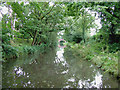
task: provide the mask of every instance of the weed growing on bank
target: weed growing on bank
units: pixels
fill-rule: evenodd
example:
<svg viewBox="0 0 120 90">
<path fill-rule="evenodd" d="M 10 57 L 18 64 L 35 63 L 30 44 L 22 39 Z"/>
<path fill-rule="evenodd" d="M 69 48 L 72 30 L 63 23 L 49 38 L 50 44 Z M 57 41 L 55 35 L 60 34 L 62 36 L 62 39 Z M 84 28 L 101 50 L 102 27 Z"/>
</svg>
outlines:
<svg viewBox="0 0 120 90">
<path fill-rule="evenodd" d="M 85 60 L 91 61 L 92 62 L 98 67 L 102 69 L 103 71 L 108 72 L 116 77 L 119 77 L 120 75 L 120 73 L 118 71 L 118 55 L 119 51 L 113 52 L 115 53 L 111 52 L 111 53 L 107 50 L 109 50 L 109 47 L 106 47 L 105 51 L 103 47 L 106 46 L 101 43 L 94 42 L 95 44 L 93 45 L 92 43 L 86 44 L 79 44 L 69 43 L 67 44 L 67 48 L 64 49 L 67 49 L 72 50 L 73 54 L 73 55 L 78 57 L 79 55 L 79 57 L 84 59 Z"/>
</svg>

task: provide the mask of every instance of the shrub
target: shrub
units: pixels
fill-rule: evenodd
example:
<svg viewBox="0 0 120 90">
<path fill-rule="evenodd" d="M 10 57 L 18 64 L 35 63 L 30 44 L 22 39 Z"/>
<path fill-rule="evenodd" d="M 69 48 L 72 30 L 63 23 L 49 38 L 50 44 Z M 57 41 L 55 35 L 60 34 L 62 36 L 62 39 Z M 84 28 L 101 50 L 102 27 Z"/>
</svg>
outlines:
<svg viewBox="0 0 120 90">
<path fill-rule="evenodd" d="M 2 50 L 3 54 L 3 58 L 7 58 L 5 59 L 12 58 L 17 58 L 18 56 L 18 52 L 16 48 L 11 46 L 12 45 L 8 45 L 4 44 L 2 45 L 3 51 Z"/>
<path fill-rule="evenodd" d="M 82 41 L 82 37 L 79 33 L 75 33 L 72 40 L 73 41 L 77 43 L 80 43 Z"/>
<path fill-rule="evenodd" d="M 96 65 L 102 69 L 106 71 L 104 72 L 108 72 L 112 74 L 116 77 L 117 77 L 118 73 L 118 52 L 114 53 L 109 53 L 104 50 L 101 49 L 106 45 L 101 43 L 96 43 L 96 46 L 95 46 L 92 44 L 85 44 L 87 45 L 83 44 L 73 44 L 75 45 L 71 44 L 68 44 L 70 48 L 71 51 L 72 49 L 73 55 L 78 57 L 78 56 L 83 59 L 86 60 L 91 61 Z M 120 73 L 119 74 L 120 76 Z"/>
<path fill-rule="evenodd" d="M 80 32 L 76 32 L 78 33 L 71 33 L 73 34 L 69 33 L 65 33 L 63 37 L 64 37 L 66 41 L 71 42 L 80 43 L 82 40 L 82 36 Z"/>
<path fill-rule="evenodd" d="M 35 50 L 32 46 L 26 46 L 24 47 L 23 48 L 24 52 L 28 54 L 34 54 Z"/>
<path fill-rule="evenodd" d="M 115 52 L 119 50 L 120 50 L 120 44 L 119 43 L 115 43 L 113 44 L 109 44 L 109 52 Z"/>
</svg>

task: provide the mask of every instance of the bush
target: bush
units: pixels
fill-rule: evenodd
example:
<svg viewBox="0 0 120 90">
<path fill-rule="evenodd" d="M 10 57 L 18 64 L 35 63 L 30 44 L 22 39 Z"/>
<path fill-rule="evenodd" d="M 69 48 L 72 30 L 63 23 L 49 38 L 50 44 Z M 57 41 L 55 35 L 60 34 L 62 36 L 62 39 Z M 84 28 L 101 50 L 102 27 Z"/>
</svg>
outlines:
<svg viewBox="0 0 120 90">
<path fill-rule="evenodd" d="M 77 43 L 80 43 L 82 41 L 82 37 L 79 33 L 75 33 L 72 40 L 73 41 Z"/>
<path fill-rule="evenodd" d="M 82 36 L 80 32 L 76 33 L 72 33 L 74 34 L 69 33 L 65 33 L 63 37 L 64 37 L 66 41 L 71 42 L 80 43 L 82 40 Z"/>
<path fill-rule="evenodd" d="M 45 51 L 46 44 L 41 43 L 43 44 L 39 45 L 33 46 L 19 46 L 15 47 L 10 45 L 3 44 L 2 47 L 2 58 L 5 59 L 9 59 L 13 58 L 13 59 L 17 58 L 23 54 L 33 54 L 38 51 L 40 51 L 40 53 L 46 52 Z"/>
<path fill-rule="evenodd" d="M 68 44 L 70 48 L 70 50 L 72 50 L 74 56 L 78 56 L 83 59 L 80 60 L 87 60 L 92 62 L 98 67 L 99 67 L 106 72 L 108 72 L 112 74 L 113 74 L 116 78 L 118 74 L 120 75 L 120 72 L 119 74 L 118 71 L 118 52 L 112 53 L 106 52 L 106 50 L 102 50 L 103 47 L 105 47 L 105 44 L 99 43 L 94 43 L 95 45 L 95 47 L 92 43 L 88 44 L 84 45 L 86 44 L 74 44 L 74 45 L 70 43 L 71 44 Z"/>
<path fill-rule="evenodd" d="M 115 43 L 113 44 L 109 44 L 109 52 L 115 52 L 120 50 L 120 44 L 119 43 Z"/>
<path fill-rule="evenodd" d="M 3 51 L 2 50 L 3 54 L 3 58 L 7 58 L 5 59 L 12 58 L 17 58 L 18 56 L 18 52 L 16 48 L 11 46 L 12 45 L 8 45 L 4 44 L 2 45 Z"/>
<path fill-rule="evenodd" d="M 27 46 L 23 47 L 24 52 L 29 54 L 33 54 L 34 53 L 34 49 L 30 46 Z"/>
</svg>

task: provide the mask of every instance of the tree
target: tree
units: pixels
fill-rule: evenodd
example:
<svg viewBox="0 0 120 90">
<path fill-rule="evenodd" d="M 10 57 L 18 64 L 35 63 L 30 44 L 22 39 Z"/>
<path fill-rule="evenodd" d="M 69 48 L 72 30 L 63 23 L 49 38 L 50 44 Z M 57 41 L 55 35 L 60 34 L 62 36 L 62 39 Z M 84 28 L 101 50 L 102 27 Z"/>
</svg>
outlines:
<svg viewBox="0 0 120 90">
<path fill-rule="evenodd" d="M 86 8 L 87 7 L 91 5 L 88 3 L 83 3 L 85 2 L 81 3 L 69 3 L 67 6 L 68 10 L 67 8 L 68 11 L 65 12 L 67 12 L 66 16 L 67 14 L 70 18 L 70 16 L 73 17 L 72 24 L 68 25 L 72 28 L 70 29 L 78 33 L 78 31 L 81 31 L 79 33 L 82 33 L 82 38 L 85 44 L 85 37 L 86 31 L 87 31 L 91 28 L 96 27 L 94 22 L 95 18 L 93 16 L 92 17 L 90 13 L 87 13 Z"/>
<path fill-rule="evenodd" d="M 38 44 L 42 41 L 38 40 L 43 36 L 46 36 L 45 32 L 46 33 L 56 32 L 57 31 L 59 27 L 55 26 L 58 24 L 62 23 L 62 8 L 58 5 L 60 4 L 55 3 L 53 4 L 55 5 L 51 6 L 50 7 L 49 2 L 28 2 L 30 3 L 26 5 L 25 6 L 23 2 L 19 4 L 18 2 L 10 3 L 15 14 L 16 12 L 18 19 L 21 23 L 17 23 L 22 25 L 19 25 L 15 28 L 18 28 L 18 26 L 22 26 L 20 28 L 20 32 L 29 38 L 31 37 L 33 39 L 32 44 L 33 45 Z M 43 34 L 45 35 L 42 35 Z"/>
<path fill-rule="evenodd" d="M 108 41 L 110 41 L 107 43 L 113 43 L 117 40 L 116 35 L 116 31 L 118 31 L 120 27 L 120 16 L 119 18 L 120 14 L 119 12 L 120 6 L 120 2 L 100 2 L 102 3 L 98 3 L 94 4 L 96 9 L 95 10 L 99 13 L 101 20 L 102 27 L 100 31 L 103 35 L 103 38 Z"/>
</svg>

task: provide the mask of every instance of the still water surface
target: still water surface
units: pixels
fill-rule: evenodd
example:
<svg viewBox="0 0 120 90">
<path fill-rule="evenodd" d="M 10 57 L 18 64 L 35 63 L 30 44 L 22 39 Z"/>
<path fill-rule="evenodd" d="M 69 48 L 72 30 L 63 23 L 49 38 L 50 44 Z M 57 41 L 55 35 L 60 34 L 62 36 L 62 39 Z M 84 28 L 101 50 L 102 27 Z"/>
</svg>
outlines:
<svg viewBox="0 0 120 90">
<path fill-rule="evenodd" d="M 16 60 L 11 60 L 11 62 L 9 62 L 9 65 L 5 64 L 3 68 L 3 88 L 118 88 L 118 84 L 117 80 L 108 74 L 101 71 L 97 68 L 91 63 L 83 60 L 80 60 L 80 58 L 74 57 L 70 51 L 64 52 L 64 48 L 57 48 L 57 50 L 50 50 L 45 54 L 41 54 L 37 53 L 36 55 L 32 56 L 25 56 L 21 57 Z"/>
</svg>

